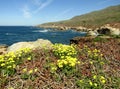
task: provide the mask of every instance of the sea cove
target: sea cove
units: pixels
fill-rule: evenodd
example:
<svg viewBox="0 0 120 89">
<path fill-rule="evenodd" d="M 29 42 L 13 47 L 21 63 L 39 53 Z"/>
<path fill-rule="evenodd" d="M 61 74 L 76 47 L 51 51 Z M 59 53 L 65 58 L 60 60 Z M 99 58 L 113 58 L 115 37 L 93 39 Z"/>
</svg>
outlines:
<svg viewBox="0 0 120 89">
<path fill-rule="evenodd" d="M 28 41 L 34 41 L 38 39 L 45 39 L 49 40 L 53 43 L 60 43 L 69 44 L 70 40 L 71 39 L 77 36 L 84 36 L 87 34 L 83 32 L 79 32 L 72 30 L 70 30 L 62 31 L 54 29 L 50 29 L 38 28 L 30 26 L 0 26 L 0 45 L 4 44 L 9 45 L 10 45 L 17 42 Z"/>
</svg>

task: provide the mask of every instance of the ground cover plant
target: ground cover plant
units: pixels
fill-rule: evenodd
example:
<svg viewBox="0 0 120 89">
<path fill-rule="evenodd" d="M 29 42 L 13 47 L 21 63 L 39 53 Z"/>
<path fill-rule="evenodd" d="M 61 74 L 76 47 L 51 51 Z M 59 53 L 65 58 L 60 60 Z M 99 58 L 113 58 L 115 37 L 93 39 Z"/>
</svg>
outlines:
<svg viewBox="0 0 120 89">
<path fill-rule="evenodd" d="M 120 87 L 120 70 L 119 66 L 120 62 L 119 60 L 108 60 L 104 54 L 101 50 L 96 48 L 92 48 L 87 45 L 83 45 L 82 49 L 77 45 L 76 45 L 54 44 L 52 48 L 53 49 L 46 49 L 45 47 L 32 50 L 27 48 L 21 49 L 15 53 L 11 52 L 9 53 L 4 55 L 0 55 L 0 89 L 119 89 Z"/>
</svg>

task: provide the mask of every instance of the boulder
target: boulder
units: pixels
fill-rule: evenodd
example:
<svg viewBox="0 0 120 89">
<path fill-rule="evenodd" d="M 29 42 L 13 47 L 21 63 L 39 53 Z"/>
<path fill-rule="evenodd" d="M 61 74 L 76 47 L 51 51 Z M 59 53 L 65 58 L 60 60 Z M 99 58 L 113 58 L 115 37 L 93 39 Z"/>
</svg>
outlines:
<svg viewBox="0 0 120 89">
<path fill-rule="evenodd" d="M 98 32 L 96 31 L 88 31 L 87 34 L 87 36 L 97 36 L 98 34 Z"/>
<path fill-rule="evenodd" d="M 15 43 L 7 48 L 7 52 L 12 52 L 10 51 L 15 52 L 18 50 L 22 48 L 28 48 L 33 49 L 38 48 L 43 49 L 43 48 L 47 49 L 51 49 L 52 47 L 52 43 L 48 40 L 38 39 L 37 41 L 29 42 L 21 42 Z"/>
<path fill-rule="evenodd" d="M 101 27 L 96 31 L 100 34 L 111 35 L 120 35 L 120 28 L 116 28 L 112 26 L 111 27 L 108 23 L 107 25 Z"/>
</svg>

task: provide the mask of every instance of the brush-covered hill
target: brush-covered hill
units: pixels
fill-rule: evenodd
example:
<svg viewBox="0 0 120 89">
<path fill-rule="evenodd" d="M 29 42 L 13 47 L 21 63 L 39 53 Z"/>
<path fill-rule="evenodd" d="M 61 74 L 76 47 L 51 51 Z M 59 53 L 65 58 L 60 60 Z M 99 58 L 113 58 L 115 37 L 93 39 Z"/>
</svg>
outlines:
<svg viewBox="0 0 120 89">
<path fill-rule="evenodd" d="M 61 27 L 70 27 L 70 28 L 74 27 L 78 27 L 80 26 L 88 28 L 97 28 L 102 26 L 106 24 L 110 24 L 114 25 L 114 23 L 118 23 L 116 24 L 120 25 L 119 22 L 120 24 L 120 5 L 116 5 L 118 6 L 111 6 L 104 9 L 98 11 L 94 11 L 89 13 L 78 16 L 76 16 L 72 18 L 69 20 L 62 21 L 56 22 L 45 23 L 37 26 L 40 27 L 51 27 L 51 28 L 63 26 Z"/>
</svg>

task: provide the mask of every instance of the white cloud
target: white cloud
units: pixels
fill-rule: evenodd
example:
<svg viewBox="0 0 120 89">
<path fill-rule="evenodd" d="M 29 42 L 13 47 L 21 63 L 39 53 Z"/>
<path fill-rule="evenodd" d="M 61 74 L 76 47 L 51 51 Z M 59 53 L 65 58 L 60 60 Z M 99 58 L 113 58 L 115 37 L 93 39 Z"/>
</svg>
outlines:
<svg viewBox="0 0 120 89">
<path fill-rule="evenodd" d="M 45 2 L 39 2 L 39 7 L 32 13 L 36 13 L 35 14 L 39 12 L 41 10 L 46 7 L 50 4 L 51 4 L 53 0 L 48 0 Z M 36 0 L 38 1 L 40 0 Z"/>
<path fill-rule="evenodd" d="M 41 10 L 48 6 L 48 5 L 52 3 L 53 0 L 43 0 L 45 1 L 39 0 L 31 0 L 32 4 L 31 6 L 30 4 L 29 6 L 37 8 L 38 9 L 30 9 L 30 7 L 28 7 L 28 5 L 24 5 L 22 9 L 23 15 L 25 18 L 31 18 L 32 16 L 32 15 L 36 14 Z"/>
<path fill-rule="evenodd" d="M 27 5 L 25 5 L 22 10 L 23 12 L 23 16 L 26 18 L 31 18 L 32 16 L 32 12 L 31 14 L 30 10 Z"/>
</svg>

